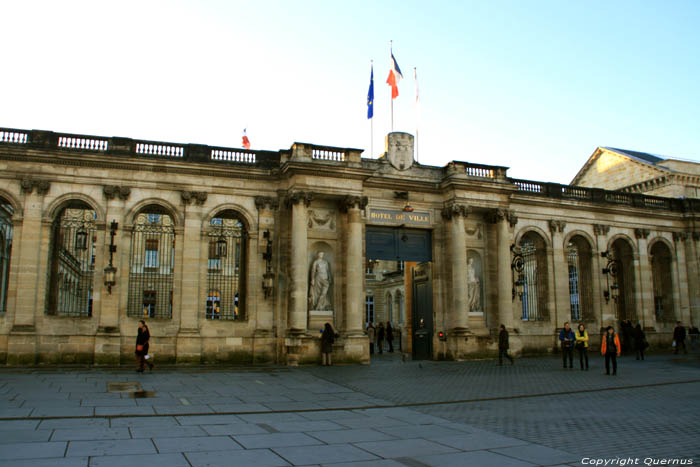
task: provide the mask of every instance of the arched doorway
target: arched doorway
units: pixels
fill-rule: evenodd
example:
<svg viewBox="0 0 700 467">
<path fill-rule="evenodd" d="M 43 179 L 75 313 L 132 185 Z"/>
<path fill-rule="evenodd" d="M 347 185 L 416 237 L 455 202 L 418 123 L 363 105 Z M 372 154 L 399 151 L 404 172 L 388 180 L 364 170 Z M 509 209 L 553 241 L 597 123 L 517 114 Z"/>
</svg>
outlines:
<svg viewBox="0 0 700 467">
<path fill-rule="evenodd" d="M 567 245 L 567 255 L 569 286 L 571 321 L 589 322 L 594 321 L 592 281 L 592 252 L 590 244 L 582 235 L 575 235 L 569 241 Z"/>
<path fill-rule="evenodd" d="M 548 273 L 546 244 L 543 238 L 537 233 L 533 231 L 528 231 L 522 238 L 520 242 L 521 252 L 523 259 L 523 285 L 522 308 L 522 320 L 527 321 L 535 321 L 546 320 L 550 317 L 547 309 L 548 287 Z"/>
<path fill-rule="evenodd" d="M 657 322 L 667 323 L 669 324 L 674 321 L 674 308 L 672 280 L 672 267 L 671 269 L 672 258 L 671 253 L 667 245 L 661 241 L 656 241 L 651 248 L 651 260 L 653 283 L 655 317 Z"/>
<path fill-rule="evenodd" d="M 617 286 L 619 291 L 616 303 L 616 318 L 619 322 L 626 320 L 633 322 L 638 320 L 636 309 L 635 292 L 634 252 L 631 245 L 626 239 L 618 238 L 613 243 L 611 248 L 613 256 L 617 263 L 616 273 L 613 279 L 613 284 Z"/>
</svg>

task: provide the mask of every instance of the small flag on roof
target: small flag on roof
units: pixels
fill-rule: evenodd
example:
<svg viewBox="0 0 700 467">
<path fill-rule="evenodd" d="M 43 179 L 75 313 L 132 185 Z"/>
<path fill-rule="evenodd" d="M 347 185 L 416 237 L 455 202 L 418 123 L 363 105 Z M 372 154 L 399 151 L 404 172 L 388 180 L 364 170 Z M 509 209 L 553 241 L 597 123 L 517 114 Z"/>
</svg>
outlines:
<svg viewBox="0 0 700 467">
<path fill-rule="evenodd" d="M 244 129 L 243 132 L 242 140 L 242 144 L 245 149 L 249 150 L 251 146 L 249 139 L 247 136 L 246 129 Z"/>
<path fill-rule="evenodd" d="M 390 71 L 386 82 L 391 86 L 392 90 L 392 100 L 399 96 L 398 85 L 399 80 L 403 78 L 401 71 L 392 51 L 391 56 L 392 64 L 392 68 Z"/>
</svg>

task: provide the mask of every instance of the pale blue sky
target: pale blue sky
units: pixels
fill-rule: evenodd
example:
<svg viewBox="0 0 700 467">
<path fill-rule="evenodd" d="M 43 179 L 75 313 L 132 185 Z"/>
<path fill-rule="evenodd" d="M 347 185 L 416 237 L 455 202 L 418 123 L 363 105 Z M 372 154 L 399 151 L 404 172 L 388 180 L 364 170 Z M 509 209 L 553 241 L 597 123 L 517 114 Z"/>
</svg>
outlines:
<svg viewBox="0 0 700 467">
<path fill-rule="evenodd" d="M 253 149 L 286 149 L 295 141 L 366 149 L 369 157 L 371 123 L 365 118 L 371 59 L 375 65 L 374 156 L 382 152 L 384 136 L 389 130 L 389 40 L 394 40 L 394 53 L 404 75 L 394 107 L 396 131 L 415 132 L 413 67 L 417 67 L 420 91 L 420 162 L 441 166 L 452 160 L 508 166 L 510 177 L 568 183 L 597 146 L 611 146 L 700 161 L 700 1 L 309 1 L 59 1 L 7 1 L 0 8 L 0 42 L 2 46 L 0 126 L 240 147 L 242 128 L 247 127 Z"/>
</svg>

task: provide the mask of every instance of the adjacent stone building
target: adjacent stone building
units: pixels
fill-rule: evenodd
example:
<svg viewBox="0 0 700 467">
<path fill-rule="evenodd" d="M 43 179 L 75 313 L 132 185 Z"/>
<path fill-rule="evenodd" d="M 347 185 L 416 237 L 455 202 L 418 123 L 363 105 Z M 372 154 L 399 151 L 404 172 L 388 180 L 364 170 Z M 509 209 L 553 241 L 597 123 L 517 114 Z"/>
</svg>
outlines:
<svg viewBox="0 0 700 467">
<path fill-rule="evenodd" d="M 555 349 L 557 330 L 565 321 L 585 323 L 596 341 L 601 327 L 627 320 L 641 323 L 652 343 L 669 342 L 674 320 L 697 324 L 700 317 L 700 282 L 698 278 L 700 199 L 650 196 L 633 192 L 510 179 L 505 168 L 455 161 L 444 167 L 423 166 L 413 161 L 413 136 L 397 132 L 387 136 L 387 153 L 380 159 L 361 159 L 361 150 L 296 143 L 287 151 L 263 151 L 0 128 L 0 363 L 15 364 L 74 362 L 108 364 L 132 362 L 138 320 L 147 319 L 152 335 L 152 353 L 160 362 L 307 363 L 319 361 L 319 329 L 328 321 L 337 330 L 334 361 L 368 363 L 369 355 L 366 329 L 371 295 L 376 312 L 400 327 L 402 351 L 416 357 L 457 359 L 496 354 L 498 325 L 502 323 L 511 331 L 511 348 L 518 352 L 541 352 Z M 370 261 L 383 266 L 380 280 L 371 277 Z"/>
</svg>

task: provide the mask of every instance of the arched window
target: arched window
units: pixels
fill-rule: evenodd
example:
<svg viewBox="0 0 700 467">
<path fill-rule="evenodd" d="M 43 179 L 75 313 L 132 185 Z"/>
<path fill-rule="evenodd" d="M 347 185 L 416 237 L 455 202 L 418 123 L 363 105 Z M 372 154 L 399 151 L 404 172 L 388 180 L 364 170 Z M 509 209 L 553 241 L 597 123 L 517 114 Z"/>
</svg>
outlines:
<svg viewBox="0 0 700 467">
<path fill-rule="evenodd" d="M 653 281 L 654 301 L 656 320 L 662 322 L 674 322 L 674 310 L 672 281 L 671 254 L 668 246 L 659 240 L 651 247 L 651 261 Z"/>
<path fill-rule="evenodd" d="M 373 295 L 367 295 L 365 304 L 366 310 L 366 322 L 369 323 L 374 323 L 375 316 L 374 315 L 374 299 Z"/>
<path fill-rule="evenodd" d="M 616 314 L 619 321 L 626 320 L 635 321 L 638 319 L 635 307 L 635 286 L 634 263 L 634 257 L 633 250 L 628 241 L 622 238 L 619 238 L 612 243 L 612 252 L 613 256 L 618 263 L 616 275 L 613 279 L 613 283 L 618 286 L 619 294 L 616 303 Z"/>
<path fill-rule="evenodd" d="M 207 289 L 209 293 L 206 306 L 206 319 L 240 320 L 245 318 L 245 271 L 246 245 L 247 234 L 245 228 L 238 215 L 233 211 L 227 210 L 219 213 L 211 220 L 208 235 L 207 280 Z M 219 307 L 216 312 L 213 307 Z M 216 291 L 216 296 L 211 294 Z"/>
<path fill-rule="evenodd" d="M 152 205 L 144 208 L 136 215 L 131 236 L 131 254 L 129 272 L 129 290 L 127 315 L 133 317 L 156 318 L 172 318 L 172 311 L 174 268 L 175 235 L 173 218 L 162 208 L 156 205 Z"/>
<path fill-rule="evenodd" d="M 571 321 L 590 321 L 594 319 L 592 294 L 592 254 L 590 245 L 584 237 L 578 235 L 571 238 L 567 246 L 567 254 Z"/>
<path fill-rule="evenodd" d="M 521 251 L 524 266 L 523 275 L 524 287 L 522 301 L 522 320 L 545 320 L 549 318 L 547 310 L 548 279 L 547 266 L 546 245 L 541 236 L 534 232 L 530 231 L 524 235 L 520 242 Z"/>
<path fill-rule="evenodd" d="M 48 291 L 46 313 L 50 315 L 81 316 L 92 316 L 94 272 L 95 268 L 96 214 L 94 210 L 82 201 L 75 200 L 68 203 L 58 214 L 52 223 L 50 246 Z"/>
<path fill-rule="evenodd" d="M 9 285 L 9 279 L 10 263 L 12 244 L 12 217 L 14 213 L 12 205 L 2 198 L 0 198 L 0 313 L 5 313 L 7 304 L 7 292 Z"/>
</svg>

